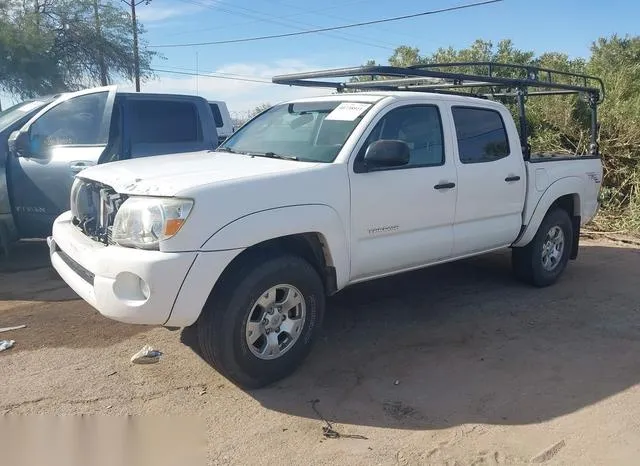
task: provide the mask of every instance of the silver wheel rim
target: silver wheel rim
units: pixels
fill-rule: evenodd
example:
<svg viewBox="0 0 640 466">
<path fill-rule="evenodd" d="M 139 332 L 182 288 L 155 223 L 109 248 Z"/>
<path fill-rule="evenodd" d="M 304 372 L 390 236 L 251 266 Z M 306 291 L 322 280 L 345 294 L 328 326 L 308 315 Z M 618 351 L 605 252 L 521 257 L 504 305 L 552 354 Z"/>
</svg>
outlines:
<svg viewBox="0 0 640 466">
<path fill-rule="evenodd" d="M 550 272 L 556 269 L 562 260 L 565 244 L 565 238 L 562 229 L 558 226 L 553 226 L 548 232 L 542 247 L 542 265 L 545 270 Z"/>
<path fill-rule="evenodd" d="M 282 284 L 273 287 L 264 292 L 254 304 L 248 317 L 245 330 L 246 342 L 253 355 L 260 359 L 271 360 L 279 358 L 293 347 L 301 335 L 306 316 L 306 306 L 304 297 L 298 289 L 292 285 Z"/>
</svg>

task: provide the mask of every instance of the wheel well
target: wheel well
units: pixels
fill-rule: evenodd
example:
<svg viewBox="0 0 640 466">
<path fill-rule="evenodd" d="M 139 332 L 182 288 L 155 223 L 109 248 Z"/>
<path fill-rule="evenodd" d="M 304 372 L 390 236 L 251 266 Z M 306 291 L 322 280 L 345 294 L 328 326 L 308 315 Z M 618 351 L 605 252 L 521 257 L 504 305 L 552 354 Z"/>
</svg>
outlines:
<svg viewBox="0 0 640 466">
<path fill-rule="evenodd" d="M 212 292 L 216 289 L 218 284 L 224 281 L 226 277 L 249 262 L 264 259 L 275 254 L 281 254 L 286 253 L 298 256 L 309 262 L 315 269 L 323 281 L 326 293 L 330 295 L 337 291 L 337 281 L 335 268 L 325 238 L 321 233 L 312 232 L 291 235 L 270 239 L 247 248 L 234 259 L 227 267 L 218 281 Z"/>
<path fill-rule="evenodd" d="M 564 210 L 568 213 L 570 217 L 580 216 L 580 202 L 578 194 L 570 194 L 559 197 L 552 205 L 549 210 L 550 212 L 553 208 L 558 207 Z"/>
<path fill-rule="evenodd" d="M 581 220 L 580 211 L 580 199 L 578 194 L 569 194 L 560 197 L 550 206 L 549 211 L 551 211 L 555 208 L 559 208 L 567 212 L 572 222 L 573 230 L 573 235 L 572 248 L 570 256 L 571 259 L 576 259 L 578 254 L 579 247 L 580 231 Z"/>
</svg>

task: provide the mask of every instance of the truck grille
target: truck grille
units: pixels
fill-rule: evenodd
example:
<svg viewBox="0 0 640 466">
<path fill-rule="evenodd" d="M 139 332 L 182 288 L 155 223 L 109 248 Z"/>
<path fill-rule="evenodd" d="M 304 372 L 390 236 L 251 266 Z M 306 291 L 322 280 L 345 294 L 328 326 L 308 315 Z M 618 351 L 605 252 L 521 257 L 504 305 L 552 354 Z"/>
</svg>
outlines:
<svg viewBox="0 0 640 466">
<path fill-rule="evenodd" d="M 71 194 L 70 202 L 72 217 L 72 223 L 86 235 L 94 240 L 108 245 L 112 243 L 112 230 L 116 214 L 126 197 L 116 192 L 112 187 L 91 180 L 78 179 L 74 184 Z"/>
</svg>

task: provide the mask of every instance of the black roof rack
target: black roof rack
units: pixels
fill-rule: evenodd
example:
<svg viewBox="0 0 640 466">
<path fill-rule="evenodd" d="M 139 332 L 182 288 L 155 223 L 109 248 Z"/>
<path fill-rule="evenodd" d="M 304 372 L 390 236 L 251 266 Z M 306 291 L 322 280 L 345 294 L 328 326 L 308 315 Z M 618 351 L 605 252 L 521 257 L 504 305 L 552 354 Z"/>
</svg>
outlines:
<svg viewBox="0 0 640 466">
<path fill-rule="evenodd" d="M 517 97 L 520 117 L 520 135 L 524 154 L 527 159 L 530 154 L 524 104 L 527 96 L 538 96 L 580 94 L 586 96 L 592 113 L 590 154 L 598 156 L 597 133 L 597 105 L 603 102 L 605 94 L 604 83 L 600 78 L 583 74 L 554 70 L 535 66 L 483 61 L 478 62 L 459 62 L 420 64 L 407 67 L 385 66 L 364 66 L 323 70 L 274 76 L 272 82 L 278 84 L 307 87 L 330 88 L 342 92 L 347 90 L 364 91 L 412 91 L 486 98 L 503 97 Z M 352 78 L 370 78 L 359 81 Z"/>
<path fill-rule="evenodd" d="M 555 94 L 584 93 L 596 98 L 596 103 L 601 103 L 604 96 L 604 85 L 601 79 L 593 76 L 526 65 L 492 62 L 454 62 L 415 65 L 407 67 L 383 66 L 366 66 L 332 69 L 275 76 L 271 79 L 273 83 L 308 87 L 322 87 L 335 89 L 339 92 L 349 89 L 358 90 L 386 90 L 431 92 L 465 88 L 510 88 L 511 90 L 532 88 L 541 90 L 527 92 L 528 95 L 544 95 Z M 352 81 L 351 78 L 371 78 L 371 81 Z M 338 81 L 328 81 L 324 78 L 344 78 Z M 466 68 L 465 72 L 456 71 L 455 68 Z M 500 94 L 511 95 L 507 91 Z M 494 95 L 493 91 L 486 95 Z"/>
</svg>

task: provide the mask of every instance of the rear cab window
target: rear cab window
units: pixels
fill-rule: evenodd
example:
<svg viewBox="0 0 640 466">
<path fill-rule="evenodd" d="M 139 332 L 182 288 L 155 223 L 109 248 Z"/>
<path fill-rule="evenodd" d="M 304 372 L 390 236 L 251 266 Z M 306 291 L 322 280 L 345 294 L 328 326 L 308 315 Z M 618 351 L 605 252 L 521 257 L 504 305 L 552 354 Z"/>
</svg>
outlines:
<svg viewBox="0 0 640 466">
<path fill-rule="evenodd" d="M 203 138 L 202 127 L 197 107 L 193 102 L 183 101 L 132 99 L 129 104 L 131 123 L 131 144 L 156 144 L 202 142 Z"/>
<path fill-rule="evenodd" d="M 507 157 L 510 153 L 509 143 L 505 125 L 501 115 L 498 111 L 486 108 L 454 106 L 452 110 L 457 139 L 460 162 L 464 164 L 492 162 Z"/>
<path fill-rule="evenodd" d="M 214 119 L 217 128 L 222 128 L 224 125 L 223 117 L 217 104 L 210 104 L 210 106 Z"/>
</svg>

